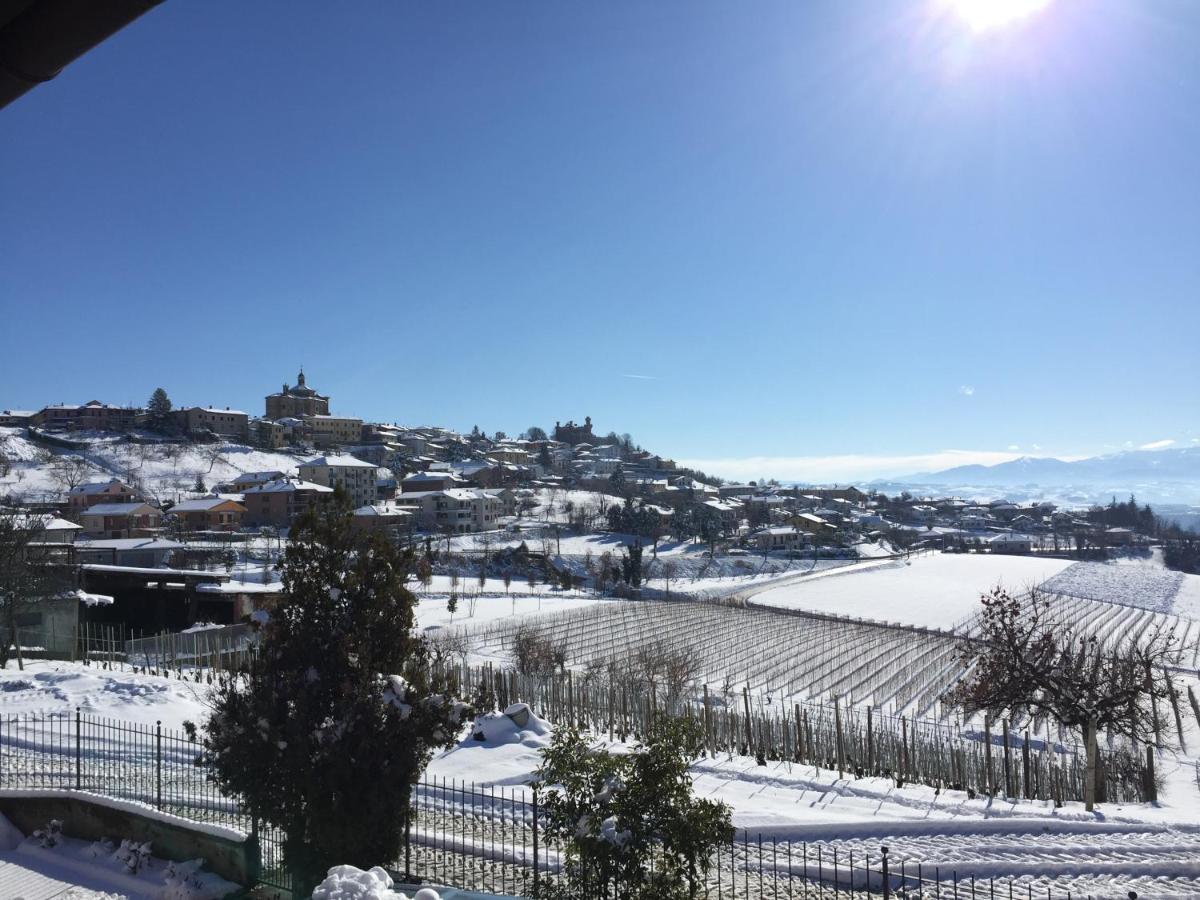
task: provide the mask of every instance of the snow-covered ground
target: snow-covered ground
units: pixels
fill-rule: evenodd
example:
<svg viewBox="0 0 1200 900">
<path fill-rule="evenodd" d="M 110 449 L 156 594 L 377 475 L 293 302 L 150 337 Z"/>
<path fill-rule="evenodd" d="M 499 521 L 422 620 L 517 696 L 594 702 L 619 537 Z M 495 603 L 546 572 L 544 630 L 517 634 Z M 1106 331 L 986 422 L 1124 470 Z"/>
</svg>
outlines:
<svg viewBox="0 0 1200 900">
<path fill-rule="evenodd" d="M 1056 877 L 1055 887 L 1106 897 L 1135 888 L 1143 896 L 1200 897 L 1200 797 L 1185 779 L 1170 778 L 1171 790 L 1159 805 L 1105 805 L 1090 815 L 1076 802 L 1055 810 L 1051 802 L 976 798 L 960 791 L 938 791 L 921 785 L 898 788 L 886 778 L 844 779 L 831 770 L 780 762 L 758 765 L 753 758 L 721 755 L 697 760 L 690 769 L 698 795 L 730 804 L 736 829 L 751 839 L 822 843 L 826 853 L 836 847 L 844 857 L 878 853 L 880 845 L 889 845 L 896 868 L 901 860 L 987 877 L 1024 879 L 1036 883 Z M 432 761 L 427 775 L 452 782 L 500 787 L 521 796 L 552 734 L 540 720 L 523 730 L 489 715 L 480 741 L 470 737 Z M 597 739 L 596 744 L 621 752 L 628 747 Z"/>
<path fill-rule="evenodd" d="M 207 683 L 183 679 L 137 674 L 128 667 L 105 669 L 100 665 L 41 660 L 26 661 L 24 671 L 19 671 L 14 662 L 0 672 L 0 714 L 61 715 L 71 713 L 78 707 L 83 714 L 151 726 L 160 721 L 165 729 L 179 730 L 185 720 L 200 724 L 207 714 L 205 699 L 208 689 Z"/>
<path fill-rule="evenodd" d="M 1175 598 L 1182 586 L 1185 578 L 1184 574 L 1150 564 L 1137 564 L 1090 562 L 1079 562 L 1070 566 L 1045 582 L 1043 588 L 1049 592 L 1140 607 L 1165 614 L 1172 611 Z"/>
<path fill-rule="evenodd" d="M 458 626 L 485 622 L 516 615 L 522 617 L 577 608 L 601 601 L 586 590 L 568 591 L 539 583 L 532 591 L 524 581 L 514 581 L 510 592 L 506 593 L 501 579 L 487 578 L 481 594 L 477 579 L 461 579 L 457 594 L 457 608 L 453 615 L 449 612 L 450 576 L 435 576 L 428 590 L 411 581 L 409 587 L 417 596 L 416 618 L 418 628 L 426 630 L 439 628 L 452 624 Z"/>
<path fill-rule="evenodd" d="M 203 870 L 203 860 L 172 862 L 153 857 L 150 846 L 103 840 L 92 842 L 61 835 L 52 837 L 24 836 L 0 815 L 0 890 L 7 891 L 2 896 L 16 900 L 145 900 L 219 900 L 239 890 L 239 886 Z"/>
<path fill-rule="evenodd" d="M 1142 896 L 1200 896 L 1200 804 L 1194 758 L 1164 753 L 1160 761 L 1167 786 L 1159 805 L 1102 805 L 1096 814 L 1088 814 L 1075 802 L 1056 810 L 1048 802 L 973 798 L 962 792 L 940 791 L 917 785 L 898 789 L 889 778 L 841 779 L 830 770 L 779 762 L 758 766 L 753 758 L 725 755 L 697 760 L 691 769 L 699 794 L 730 803 L 736 828 L 770 839 L 822 842 L 859 855 L 887 843 L 897 856 L 994 877 L 1071 875 L 1073 889 L 1110 897 L 1115 888 L 1138 890 Z M 5 711 L 68 715 L 78 704 L 89 714 L 180 728 L 184 720 L 203 721 L 205 684 L 65 663 L 33 662 L 23 674 L 12 667 L 0 673 L 0 701 Z M 427 772 L 428 777 L 516 789 L 528 783 L 551 733 L 543 726 L 521 730 L 500 723 L 486 729 L 484 742 L 466 736 L 458 746 L 435 757 Z M 1200 734 L 1189 728 L 1189 745 L 1200 746 Z"/>
<path fill-rule="evenodd" d="M 788 585 L 755 593 L 752 603 L 937 628 L 953 627 L 978 611 L 980 596 L 1000 584 L 1016 592 L 1038 584 L 1070 567 L 1070 561 L 1032 557 L 983 554 L 934 554 L 915 556 L 909 560 L 856 565 L 842 573 L 835 572 L 789 581 Z"/>
<path fill-rule="evenodd" d="M 234 443 L 193 444 L 133 443 L 111 434 L 88 435 L 89 443 L 86 449 L 72 450 L 42 445 L 28 438 L 21 429 L 0 428 L 0 449 L 12 463 L 11 470 L 0 479 L 0 496 L 13 495 L 29 500 L 57 499 L 66 491 L 65 483 L 56 476 L 53 458 L 77 458 L 87 463 L 81 481 L 96 481 L 116 477 L 132 485 L 138 485 L 148 498 L 160 501 L 184 499 L 193 493 L 199 479 L 209 488 L 251 471 L 279 471 L 294 475 L 304 458 L 285 453 L 260 450 Z"/>
</svg>

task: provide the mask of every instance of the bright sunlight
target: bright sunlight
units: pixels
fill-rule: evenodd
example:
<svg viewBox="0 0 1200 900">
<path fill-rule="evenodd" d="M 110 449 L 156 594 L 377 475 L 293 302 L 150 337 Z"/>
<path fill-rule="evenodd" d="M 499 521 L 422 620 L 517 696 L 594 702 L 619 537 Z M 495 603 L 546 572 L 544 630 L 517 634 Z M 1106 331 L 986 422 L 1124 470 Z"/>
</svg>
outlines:
<svg viewBox="0 0 1200 900">
<path fill-rule="evenodd" d="M 973 30 L 978 32 L 987 31 L 1003 27 L 1036 14 L 1048 6 L 1050 0 L 947 0 L 947 5 Z"/>
</svg>

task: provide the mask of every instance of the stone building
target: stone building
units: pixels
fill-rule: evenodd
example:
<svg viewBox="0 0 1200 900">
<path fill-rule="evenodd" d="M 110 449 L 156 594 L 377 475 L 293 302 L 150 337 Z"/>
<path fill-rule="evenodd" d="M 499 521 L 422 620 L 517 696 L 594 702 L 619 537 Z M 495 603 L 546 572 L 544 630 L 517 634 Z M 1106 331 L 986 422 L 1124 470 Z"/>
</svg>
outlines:
<svg viewBox="0 0 1200 900">
<path fill-rule="evenodd" d="M 320 394 L 306 385 L 305 375 L 301 369 L 296 385 L 291 387 L 285 382 L 281 391 L 265 397 L 265 419 L 276 420 L 290 417 L 325 416 L 329 415 L 329 397 Z"/>
<path fill-rule="evenodd" d="M 593 444 L 595 439 L 592 429 L 592 422 L 589 415 L 583 425 L 577 425 L 573 420 L 566 423 L 556 422 L 553 436 L 553 440 L 573 445 L 584 443 Z"/>
</svg>

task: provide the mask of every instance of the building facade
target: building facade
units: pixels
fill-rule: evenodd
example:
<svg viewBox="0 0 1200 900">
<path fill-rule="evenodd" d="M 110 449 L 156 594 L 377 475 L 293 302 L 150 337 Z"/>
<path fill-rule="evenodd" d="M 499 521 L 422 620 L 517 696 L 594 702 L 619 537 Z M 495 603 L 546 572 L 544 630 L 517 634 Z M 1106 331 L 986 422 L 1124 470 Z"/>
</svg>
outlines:
<svg viewBox="0 0 1200 900">
<path fill-rule="evenodd" d="M 343 488 L 353 508 L 374 504 L 376 498 L 376 466 L 350 456 L 342 455 L 330 455 L 317 458 L 299 465 L 299 474 L 302 479 L 334 489 Z"/>
<path fill-rule="evenodd" d="M 275 420 L 290 417 L 303 417 L 329 414 L 329 397 L 322 395 L 307 386 L 303 369 L 298 374 L 297 384 L 293 386 L 284 383 L 281 391 L 265 397 L 265 418 Z"/>
</svg>

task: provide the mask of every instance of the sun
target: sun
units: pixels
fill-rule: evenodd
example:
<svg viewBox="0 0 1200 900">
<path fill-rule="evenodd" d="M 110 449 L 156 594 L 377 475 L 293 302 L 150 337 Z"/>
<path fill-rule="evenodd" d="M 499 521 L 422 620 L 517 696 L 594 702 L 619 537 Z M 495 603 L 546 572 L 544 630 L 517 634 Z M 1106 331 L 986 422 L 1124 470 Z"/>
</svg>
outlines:
<svg viewBox="0 0 1200 900">
<path fill-rule="evenodd" d="M 1048 6 L 1050 0 L 947 0 L 947 4 L 961 20 L 976 32 L 981 32 L 1001 28 L 1036 14 Z"/>
</svg>

